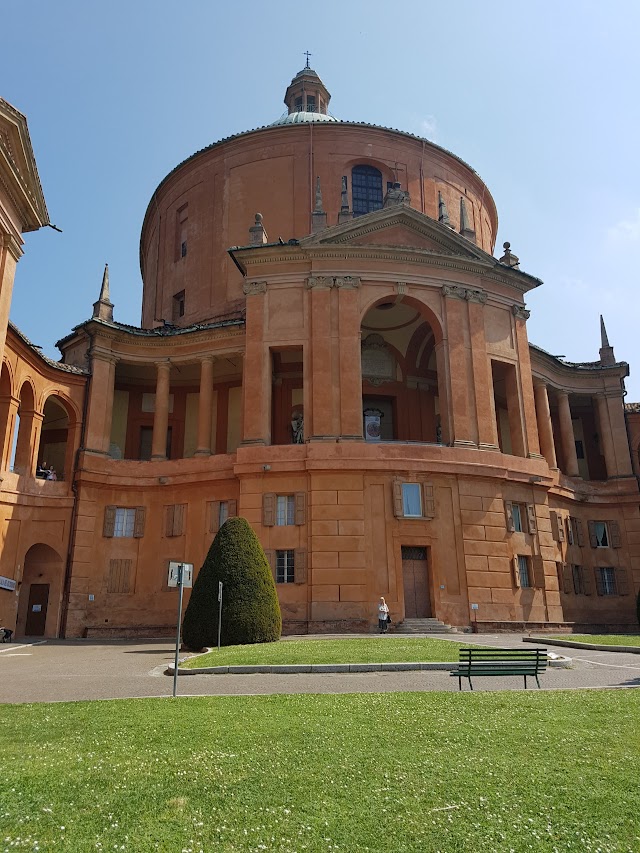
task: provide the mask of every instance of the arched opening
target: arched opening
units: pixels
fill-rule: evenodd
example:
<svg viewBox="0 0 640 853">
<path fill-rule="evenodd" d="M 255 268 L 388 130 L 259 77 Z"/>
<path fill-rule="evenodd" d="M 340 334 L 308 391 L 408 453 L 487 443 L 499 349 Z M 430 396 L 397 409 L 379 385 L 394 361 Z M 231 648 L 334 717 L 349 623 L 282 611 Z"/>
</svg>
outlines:
<svg viewBox="0 0 640 853">
<path fill-rule="evenodd" d="M 65 465 L 69 432 L 69 417 L 63 402 L 51 395 L 46 401 L 43 412 L 43 418 L 37 460 L 36 476 L 43 479 L 64 479 L 66 474 Z"/>
<path fill-rule="evenodd" d="M 363 215 L 382 208 L 383 204 L 383 186 L 382 173 L 373 166 L 365 165 L 357 165 L 352 170 L 352 204 L 354 216 Z"/>
<path fill-rule="evenodd" d="M 3 470 L 9 462 L 10 452 L 13 445 L 13 438 L 16 422 L 17 413 L 15 402 L 12 397 L 12 385 L 10 373 L 7 365 L 3 362 L 0 372 L 0 449 L 2 466 Z"/>
<path fill-rule="evenodd" d="M 415 441 L 442 444 L 448 434 L 445 422 L 446 417 L 445 394 L 441 392 L 442 372 L 438 370 L 438 344 L 440 335 L 434 318 L 428 318 L 428 308 L 413 300 L 390 297 L 379 301 L 366 312 L 361 325 L 362 402 L 364 436 L 366 441 Z"/>
<path fill-rule="evenodd" d="M 35 413 L 35 401 L 33 389 L 29 382 L 24 382 L 20 391 L 17 418 L 17 439 L 14 447 L 11 469 L 19 474 L 30 474 L 32 469 L 32 438 L 34 430 Z"/>
<path fill-rule="evenodd" d="M 17 634 L 24 636 L 44 636 L 53 637 L 57 636 L 60 612 L 63 576 L 63 561 L 60 555 L 48 545 L 39 543 L 30 547 L 25 554 L 18 609 Z"/>
</svg>

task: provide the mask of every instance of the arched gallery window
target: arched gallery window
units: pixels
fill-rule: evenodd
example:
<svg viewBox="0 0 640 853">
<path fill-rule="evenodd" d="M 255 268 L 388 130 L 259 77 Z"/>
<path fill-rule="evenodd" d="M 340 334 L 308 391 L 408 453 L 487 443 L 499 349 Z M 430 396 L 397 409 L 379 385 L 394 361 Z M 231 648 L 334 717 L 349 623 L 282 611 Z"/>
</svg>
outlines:
<svg viewBox="0 0 640 853">
<path fill-rule="evenodd" d="M 382 208 L 383 204 L 382 175 L 378 169 L 367 165 L 360 165 L 352 168 L 352 194 L 353 216 L 359 216 Z"/>
</svg>

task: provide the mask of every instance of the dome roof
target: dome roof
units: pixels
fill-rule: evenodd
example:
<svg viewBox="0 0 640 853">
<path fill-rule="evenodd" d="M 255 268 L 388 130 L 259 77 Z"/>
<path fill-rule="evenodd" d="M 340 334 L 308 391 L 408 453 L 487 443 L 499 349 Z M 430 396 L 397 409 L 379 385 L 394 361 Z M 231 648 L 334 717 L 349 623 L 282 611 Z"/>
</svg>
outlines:
<svg viewBox="0 0 640 853">
<path fill-rule="evenodd" d="M 339 122 L 340 120 L 326 113 L 312 112 L 300 111 L 302 112 L 293 112 L 282 116 L 268 126 L 276 126 L 290 124 L 298 124 L 314 122 Z"/>
</svg>

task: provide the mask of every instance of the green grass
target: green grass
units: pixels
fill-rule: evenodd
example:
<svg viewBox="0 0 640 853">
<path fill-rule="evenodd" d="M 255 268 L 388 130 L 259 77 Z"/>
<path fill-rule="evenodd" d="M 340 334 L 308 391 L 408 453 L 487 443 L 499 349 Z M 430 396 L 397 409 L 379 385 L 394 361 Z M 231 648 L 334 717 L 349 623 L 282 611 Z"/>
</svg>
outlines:
<svg viewBox="0 0 640 853">
<path fill-rule="evenodd" d="M 263 665 L 333 663 L 449 662 L 458 660 L 458 650 L 469 646 L 453 641 L 417 638 L 375 636 L 370 638 L 348 638 L 335 640 L 323 639 L 283 640 L 273 643 L 228 646 L 188 660 L 181 666 L 193 668 L 227 665 Z"/>
<path fill-rule="evenodd" d="M 595 644 L 617 646 L 640 646 L 640 635 L 582 635 L 572 634 L 570 635 L 560 635 L 548 638 L 550 639 L 565 640 L 569 641 Z"/>
<path fill-rule="evenodd" d="M 640 690 L 435 693 L 190 698 L 0 706 L 0 754 L 3 781 L 0 829 L 3 850 L 109 851 L 210 853 L 217 851 L 437 851 L 466 853 L 470 851 L 640 851 L 638 764 L 640 757 Z"/>
</svg>

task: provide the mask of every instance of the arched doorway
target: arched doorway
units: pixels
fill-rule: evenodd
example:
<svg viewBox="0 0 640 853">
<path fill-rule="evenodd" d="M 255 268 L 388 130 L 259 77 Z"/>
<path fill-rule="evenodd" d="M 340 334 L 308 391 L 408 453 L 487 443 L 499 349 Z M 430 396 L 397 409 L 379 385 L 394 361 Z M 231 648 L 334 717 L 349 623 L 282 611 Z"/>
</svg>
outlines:
<svg viewBox="0 0 640 853">
<path fill-rule="evenodd" d="M 25 554 L 18 609 L 18 615 L 16 632 L 23 636 L 41 636 L 56 637 L 58 632 L 63 578 L 63 561 L 60 555 L 48 545 L 39 543 L 30 547 Z"/>
<path fill-rule="evenodd" d="M 391 296 L 380 300 L 366 312 L 361 325 L 362 404 L 364 437 L 368 441 L 415 441 L 431 443 L 443 443 L 446 439 L 446 408 L 441 391 L 442 371 L 438 369 L 439 328 L 428 317 L 428 309 L 416 301 Z"/>
<path fill-rule="evenodd" d="M 69 417 L 63 402 L 52 395 L 45 401 L 37 460 L 37 476 L 47 477 L 46 473 L 41 472 L 53 471 L 56 479 L 64 479 L 66 473 L 65 468 L 65 463 L 69 430 Z"/>
</svg>

